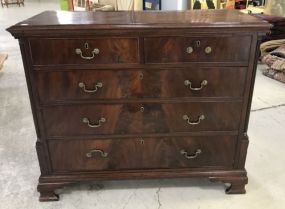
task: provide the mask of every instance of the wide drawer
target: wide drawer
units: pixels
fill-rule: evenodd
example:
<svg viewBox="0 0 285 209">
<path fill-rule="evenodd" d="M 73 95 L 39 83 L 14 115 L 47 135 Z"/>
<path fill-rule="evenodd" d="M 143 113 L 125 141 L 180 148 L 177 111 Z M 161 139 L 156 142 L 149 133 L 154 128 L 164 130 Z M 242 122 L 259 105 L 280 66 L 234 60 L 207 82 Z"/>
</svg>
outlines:
<svg viewBox="0 0 285 209">
<path fill-rule="evenodd" d="M 205 167 L 228 168 L 232 167 L 235 152 L 236 140 L 236 136 L 217 136 L 213 137 L 191 137 L 147 138 L 138 138 L 91 140 L 66 140 L 62 141 L 54 140 L 48 142 L 49 150 L 52 166 L 54 172 L 75 171 L 108 170 L 137 169 L 162 168 L 186 168 Z"/>
<path fill-rule="evenodd" d="M 194 131 L 238 131 L 242 102 L 193 102 L 191 103 L 166 103 L 162 104 L 158 103 L 138 103 L 95 105 L 97 104 L 81 105 L 74 105 L 51 107 L 42 108 L 47 136 L 60 136 L 93 135 L 128 134 L 157 133 L 189 132 Z"/>
<path fill-rule="evenodd" d="M 244 90 L 245 77 L 247 70 L 246 68 L 222 67 L 202 67 L 192 68 L 185 69 L 161 70 L 156 70 L 152 69 L 148 70 L 82 70 L 65 72 L 61 71 L 43 72 L 35 72 L 35 80 L 41 103 L 45 103 L 57 101 L 70 100 L 115 99 L 140 98 L 161 98 L 184 97 L 242 97 Z"/>
<path fill-rule="evenodd" d="M 168 63 L 191 62 L 247 62 L 249 59 L 251 36 L 246 36 L 242 36 L 208 37 L 153 37 L 144 39 L 145 57 L 145 63 Z"/>
<path fill-rule="evenodd" d="M 30 44 L 32 57 L 32 61 L 34 65 L 43 65 L 78 64 L 110 64 L 135 63 L 139 62 L 138 38 L 106 38 L 86 39 L 82 39 L 34 39 L 30 40 Z"/>
</svg>

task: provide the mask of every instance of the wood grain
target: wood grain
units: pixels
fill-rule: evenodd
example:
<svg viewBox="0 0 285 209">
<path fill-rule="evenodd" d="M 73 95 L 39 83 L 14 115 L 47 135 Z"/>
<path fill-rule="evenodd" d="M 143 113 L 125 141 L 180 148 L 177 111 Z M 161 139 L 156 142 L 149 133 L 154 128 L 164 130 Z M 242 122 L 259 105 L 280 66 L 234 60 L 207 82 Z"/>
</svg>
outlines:
<svg viewBox="0 0 285 209">
<path fill-rule="evenodd" d="M 219 169 L 224 168 L 230 168 L 232 165 L 236 141 L 236 137 L 220 136 L 215 137 L 180 137 L 150 138 L 116 139 L 117 140 L 107 139 L 86 140 L 78 141 L 71 140 L 61 141 L 49 141 L 49 149 L 51 153 L 51 158 L 53 170 L 57 172 L 79 171 L 106 170 L 137 169 L 180 168 L 211 167 L 215 167 Z M 187 159 L 179 152 L 183 150 L 187 151 L 189 155 L 195 153 L 198 148 L 202 152 L 192 159 Z M 86 157 L 86 153 L 97 148 L 109 155 L 103 158 L 99 152 L 93 154 L 91 158 Z"/>
<path fill-rule="evenodd" d="M 79 101 L 92 100 L 96 101 L 99 99 L 105 100 L 112 99 L 134 99 L 157 98 L 161 98 L 210 97 L 215 98 L 226 97 L 231 97 L 242 98 L 244 91 L 243 87 L 244 85 L 247 68 L 230 67 L 189 67 L 189 68 L 162 70 L 149 69 L 133 70 L 84 70 L 63 72 L 54 70 L 51 72 L 35 72 L 37 89 L 41 103 L 45 104 L 58 101 L 68 101 L 81 100 Z M 94 90 L 97 83 L 100 82 L 104 85 L 93 93 L 87 93 L 77 85 L 82 81 L 88 90 Z M 190 85 L 185 86 L 185 80 L 191 81 L 191 87 L 196 88 L 201 87 L 202 80 L 207 80 L 207 85 L 199 91 L 190 90 Z"/>
<path fill-rule="evenodd" d="M 138 42 L 138 38 L 122 38 L 110 37 L 108 38 L 86 39 L 34 39 L 30 40 L 30 44 L 33 61 L 33 65 L 44 65 L 67 64 L 100 64 L 113 63 L 117 64 L 130 63 L 139 63 Z M 92 52 L 95 48 L 99 48 L 99 54 L 96 54 L 93 59 L 89 60 L 83 59 L 80 55 L 75 53 L 75 49 L 81 49 L 83 56 L 88 57 L 92 57 Z M 88 43 L 88 49 L 85 48 L 85 43 Z"/>
<path fill-rule="evenodd" d="M 55 137 L 58 136 L 74 136 L 89 135 L 112 134 L 131 134 L 170 133 L 183 132 L 206 131 L 233 131 L 238 130 L 241 110 L 241 103 L 235 102 L 211 102 L 192 102 L 194 103 L 162 104 L 146 104 L 142 103 L 126 104 L 100 105 L 78 105 L 51 107 L 43 108 L 43 114 L 47 135 Z M 183 119 L 183 115 L 188 115 L 193 122 L 198 120 L 199 116 L 204 115 L 205 119 L 198 125 L 190 125 Z M 82 118 L 88 118 L 91 124 L 97 124 L 101 118 L 105 118 L 106 122 L 101 124 L 99 128 L 90 128 L 87 124 L 82 122 Z M 144 109 L 143 113 L 140 108 Z"/>
<path fill-rule="evenodd" d="M 145 63 L 169 63 L 192 62 L 229 62 L 248 61 L 250 47 L 240 47 L 240 42 L 248 46 L 251 42 L 251 36 L 229 36 L 221 37 L 217 36 L 205 37 L 201 36 L 193 37 L 157 37 L 145 38 Z M 205 53 L 205 49 L 210 46 L 213 51 L 209 54 Z M 187 47 L 192 47 L 193 51 L 191 54 L 186 52 Z M 196 44 L 200 41 L 200 45 Z"/>
<path fill-rule="evenodd" d="M 244 167 L 248 143 L 247 130 L 258 55 L 258 47 L 261 36 L 269 31 L 270 25 L 255 18 L 237 11 L 217 10 L 206 11 L 130 12 L 61 12 L 47 11 L 6 29 L 19 40 L 37 136 L 36 148 L 41 172 L 38 187 L 40 194 L 40 201 L 55 201 L 60 198 L 55 193 L 56 189 L 82 181 L 126 179 L 190 177 L 204 177 L 232 185 L 225 191 L 230 194 L 244 194 L 247 175 Z M 95 94 L 85 93 L 78 83 L 83 81 L 86 88 L 92 90 L 97 82 L 102 82 L 102 87 Z M 87 116 L 93 126 L 103 117 L 107 120 L 96 128 L 90 128 L 83 118 Z M 109 155 L 103 158 L 98 151 L 87 158 L 86 153 L 93 149 L 101 149 Z M 75 50 L 80 49 L 83 56 L 91 56 L 95 47 L 101 51 L 95 55 L 93 59 L 84 59 Z M 194 88 L 200 88 L 202 80 L 207 80 L 207 84 L 199 91 L 191 90 L 189 84 Z M 189 124 L 196 122 L 202 114 L 206 117 L 197 125 Z M 192 47 L 193 52 L 187 54 L 186 47 Z M 205 53 L 206 47 L 211 47 L 211 53 Z M 186 120 L 182 115 L 186 115 L 190 118 Z M 189 80 L 187 87 L 184 80 Z"/>
</svg>

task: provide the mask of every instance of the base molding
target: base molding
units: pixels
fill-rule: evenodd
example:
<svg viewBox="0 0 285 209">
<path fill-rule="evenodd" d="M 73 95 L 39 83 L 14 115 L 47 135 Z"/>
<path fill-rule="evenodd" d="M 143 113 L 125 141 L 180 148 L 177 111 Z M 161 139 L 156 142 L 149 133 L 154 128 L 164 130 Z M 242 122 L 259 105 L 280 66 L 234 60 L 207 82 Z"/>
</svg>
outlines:
<svg viewBox="0 0 285 209">
<path fill-rule="evenodd" d="M 238 176 L 230 177 L 232 176 L 226 177 L 209 177 L 210 181 L 213 182 L 217 182 L 228 183 L 231 185 L 227 187 L 225 191 L 227 195 L 228 194 L 244 194 L 246 193 L 245 186 L 248 182 L 248 179 L 246 175 L 242 175 L 244 176 Z"/>
<path fill-rule="evenodd" d="M 55 190 L 57 189 L 64 188 L 62 187 L 67 186 L 73 183 L 74 182 L 70 182 L 52 183 L 54 182 L 46 183 L 41 183 L 39 182 L 37 189 L 40 194 L 39 200 L 40 202 L 57 201 L 59 200 L 59 195 L 55 193 Z"/>
<path fill-rule="evenodd" d="M 40 194 L 39 201 L 42 202 L 57 201 L 59 201 L 59 195 L 54 193 L 55 192 L 40 192 Z"/>
<path fill-rule="evenodd" d="M 40 197 L 39 200 L 43 202 L 50 201 L 58 201 L 60 196 L 55 193 L 55 189 L 59 189 L 69 185 L 81 182 L 95 181 L 108 180 L 120 180 L 143 179 L 173 178 L 199 178 L 203 177 L 207 178 L 212 182 L 217 182 L 228 183 L 231 185 L 226 188 L 226 194 L 245 194 L 245 186 L 248 181 L 247 175 L 245 170 L 218 170 L 212 171 L 206 170 L 202 171 L 198 171 L 186 169 L 165 169 L 163 170 L 156 170 L 146 171 L 142 170 L 138 171 L 119 171 L 121 172 L 113 171 L 96 172 L 86 173 L 61 174 L 45 176 L 41 176 L 39 179 L 39 183 L 37 188 L 40 193 Z"/>
</svg>

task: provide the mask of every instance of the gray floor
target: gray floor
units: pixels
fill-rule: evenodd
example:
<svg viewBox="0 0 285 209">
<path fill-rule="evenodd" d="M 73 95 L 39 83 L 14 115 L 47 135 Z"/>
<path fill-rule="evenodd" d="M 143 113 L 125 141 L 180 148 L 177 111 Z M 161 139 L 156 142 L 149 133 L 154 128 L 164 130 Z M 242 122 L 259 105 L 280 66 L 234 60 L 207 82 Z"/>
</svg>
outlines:
<svg viewBox="0 0 285 209">
<path fill-rule="evenodd" d="M 94 184 L 90 185 L 82 184 L 61 190 L 61 201 L 53 203 L 39 203 L 36 189 L 37 179 L 40 174 L 34 147 L 36 138 L 30 108 L 21 58 L 17 41 L 5 31 L 6 27 L 41 11 L 58 9 L 58 4 L 51 1 L 26 1 L 26 5 L 23 9 L 13 5 L 10 9 L 0 8 L 0 52 L 8 53 L 9 57 L 0 76 L 0 209 L 37 209 L 41 208 L 54 209 L 81 209 L 96 208 L 101 209 L 105 208 L 128 209 L 182 209 L 186 208 L 205 209 L 217 208 L 222 209 L 249 209 L 257 208 L 276 209 L 285 208 L 285 157 L 284 153 L 285 141 L 284 135 L 285 113 L 285 85 L 265 77 L 260 74 L 261 65 L 258 71 L 249 128 L 250 144 L 246 166 L 249 178 L 246 195 L 238 195 L 230 196 L 224 194 L 224 185 L 211 183 L 204 179 L 161 180 L 108 182 L 104 182 L 100 185 Z"/>
</svg>

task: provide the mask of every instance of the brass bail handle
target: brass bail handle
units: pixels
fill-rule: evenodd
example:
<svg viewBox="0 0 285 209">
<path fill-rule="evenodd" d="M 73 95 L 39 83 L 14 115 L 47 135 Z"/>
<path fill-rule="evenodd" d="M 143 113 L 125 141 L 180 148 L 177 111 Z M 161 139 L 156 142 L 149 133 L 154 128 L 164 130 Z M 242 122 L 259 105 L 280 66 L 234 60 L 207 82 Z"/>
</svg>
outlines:
<svg viewBox="0 0 285 209">
<path fill-rule="evenodd" d="M 203 89 L 204 87 L 208 85 L 208 81 L 206 80 L 201 81 L 200 86 L 201 87 L 192 87 L 192 82 L 188 80 L 185 80 L 184 83 L 185 86 L 189 86 L 190 89 L 194 91 L 199 91 Z"/>
<path fill-rule="evenodd" d="M 185 150 L 183 148 L 180 152 L 181 156 L 182 155 L 187 159 L 194 159 L 198 157 L 198 155 L 202 153 L 202 150 L 201 149 L 197 149 L 193 154 L 187 154 L 189 153 Z"/>
<path fill-rule="evenodd" d="M 86 84 L 83 82 L 79 82 L 78 85 L 79 88 L 83 89 L 84 92 L 89 93 L 94 93 L 98 91 L 100 87 L 101 89 L 103 86 L 104 85 L 100 82 L 98 82 L 94 85 L 94 89 L 88 89 L 86 88 Z"/>
<path fill-rule="evenodd" d="M 97 55 L 101 52 L 100 51 L 98 48 L 94 48 L 91 53 L 93 55 L 91 56 L 84 56 L 82 50 L 80 48 L 76 48 L 75 51 L 75 52 L 78 56 L 79 54 L 81 58 L 86 60 L 90 60 L 95 58 L 95 55 Z M 85 48 L 86 50 L 89 49 L 89 44 L 87 43 L 85 43 Z"/>
<path fill-rule="evenodd" d="M 106 122 L 106 119 L 103 117 L 98 120 L 98 123 L 91 123 L 89 119 L 86 117 L 85 116 L 82 120 L 82 122 L 88 125 L 88 127 L 93 128 L 97 128 L 102 126 L 102 124 Z"/>
<path fill-rule="evenodd" d="M 190 117 L 187 115 L 183 115 L 183 120 L 186 120 L 189 125 L 197 125 L 201 123 L 201 121 L 205 119 L 205 117 L 203 114 L 198 117 L 198 120 L 194 121 L 191 121 Z"/>
<path fill-rule="evenodd" d="M 94 150 L 90 150 L 90 151 L 86 153 L 86 157 L 89 158 L 95 157 L 94 156 L 95 153 L 98 153 L 102 156 L 100 157 L 106 158 L 108 155 L 108 153 L 103 151 L 104 150 L 98 149 L 92 149 Z"/>
</svg>

